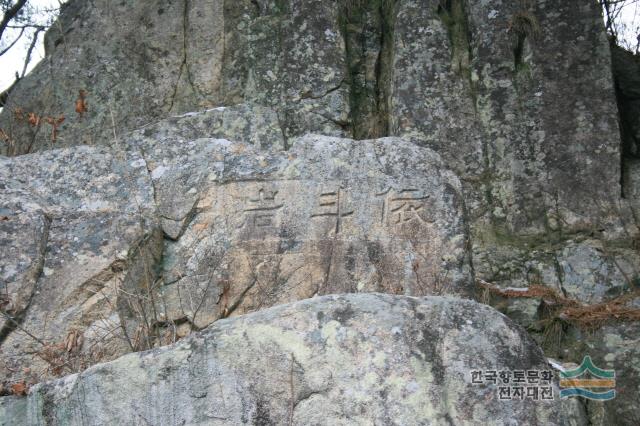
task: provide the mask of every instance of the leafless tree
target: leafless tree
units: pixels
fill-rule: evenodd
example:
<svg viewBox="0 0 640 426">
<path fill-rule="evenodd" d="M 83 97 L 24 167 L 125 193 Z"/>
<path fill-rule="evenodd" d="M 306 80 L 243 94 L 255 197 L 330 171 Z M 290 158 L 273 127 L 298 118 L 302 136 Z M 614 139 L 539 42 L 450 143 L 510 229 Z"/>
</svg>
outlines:
<svg viewBox="0 0 640 426">
<path fill-rule="evenodd" d="M 58 15 L 65 2 L 58 0 L 57 7 L 47 8 L 41 8 L 34 5 L 32 0 L 0 0 L 0 9 L 2 16 L 0 23 L 0 57 L 14 49 L 26 49 L 23 63 L 20 71 L 15 71 L 15 79 L 12 85 L 0 92 L 0 107 L 5 105 L 8 95 L 20 79 L 24 77 L 33 58 L 33 53 L 37 46 L 40 37 Z"/>
<path fill-rule="evenodd" d="M 599 0 L 602 7 L 607 31 L 612 38 L 621 46 L 637 52 L 640 47 L 640 26 L 638 26 L 638 20 L 640 16 L 636 16 L 636 11 L 640 11 L 638 7 L 640 3 L 640 0 Z M 631 20 L 627 17 L 623 20 L 624 14 L 633 15 Z M 634 33 L 637 39 L 633 40 L 629 33 Z"/>
</svg>

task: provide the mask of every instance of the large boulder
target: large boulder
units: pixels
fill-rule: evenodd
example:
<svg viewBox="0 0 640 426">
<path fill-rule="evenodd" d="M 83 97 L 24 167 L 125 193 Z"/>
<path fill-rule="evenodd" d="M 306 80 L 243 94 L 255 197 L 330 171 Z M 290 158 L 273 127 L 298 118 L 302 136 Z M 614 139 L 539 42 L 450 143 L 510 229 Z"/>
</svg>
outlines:
<svg viewBox="0 0 640 426">
<path fill-rule="evenodd" d="M 464 208 L 458 179 L 446 169 L 435 153 L 397 138 L 357 141 L 320 136 L 309 136 L 293 140 L 291 150 L 271 154 L 261 153 L 249 145 L 222 140 L 200 139 L 192 141 L 179 141 L 130 138 L 130 149 L 143 151 L 152 178 L 163 229 L 168 238 L 163 263 L 163 302 L 168 320 L 188 321 L 197 327 L 202 327 L 221 317 L 306 298 L 319 294 L 375 291 L 411 295 L 443 294 L 472 295 L 474 286 L 470 262 Z"/>
<path fill-rule="evenodd" d="M 95 366 L 82 373 L 34 387 L 27 398 L 0 398 L 0 425 L 78 424 L 91 425 L 140 423 L 157 425 L 320 424 L 403 424 L 408 425 L 431 424 L 533 424 L 560 425 L 565 421 L 556 385 L 540 378 L 537 384 L 526 387 L 553 392 L 553 399 L 537 400 L 532 397 L 499 399 L 499 388 L 504 386 L 483 380 L 486 371 L 551 370 L 542 353 L 525 332 L 495 310 L 471 301 L 439 297 L 417 298 L 376 294 L 327 296 L 272 308 L 241 317 L 223 320 L 173 345 L 148 352 L 127 355 L 113 362 Z M 482 384 L 472 384 L 472 371 L 481 371 Z"/>
<path fill-rule="evenodd" d="M 453 294 L 471 297 L 474 287 L 464 209 L 459 181 L 434 152 L 392 137 L 364 142 L 315 135 L 293 140 L 290 150 L 265 154 L 250 144 L 209 138 L 191 140 L 219 110 L 161 122 L 122 138 L 120 151 L 104 147 L 75 147 L 2 159 L 3 194 L 0 227 L 2 241 L 12 256 L 2 259 L 3 322 L 0 342 L 3 382 L 29 381 L 78 370 L 101 360 L 172 341 L 221 318 L 323 294 L 373 291 L 411 295 Z"/>
</svg>

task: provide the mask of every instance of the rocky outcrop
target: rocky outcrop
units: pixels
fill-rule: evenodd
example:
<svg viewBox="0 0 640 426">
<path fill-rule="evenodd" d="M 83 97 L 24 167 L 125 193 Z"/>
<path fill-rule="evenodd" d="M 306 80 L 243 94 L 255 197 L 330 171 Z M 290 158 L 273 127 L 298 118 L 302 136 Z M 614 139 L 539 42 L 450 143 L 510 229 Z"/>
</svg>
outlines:
<svg viewBox="0 0 640 426">
<path fill-rule="evenodd" d="M 47 58 L 15 89 L 0 121 L 1 125 L 17 143 L 9 152 L 21 153 L 50 148 L 53 144 L 46 123 L 33 127 L 13 114 L 16 108 L 42 116 L 65 116 L 65 121 L 54 144 L 60 146 L 82 144 L 113 144 L 113 134 L 121 134 L 169 116 L 197 110 L 251 103 L 276 116 L 284 138 L 310 132 L 334 135 L 346 135 L 341 126 L 347 126 L 348 90 L 345 84 L 344 47 L 338 22 L 339 11 L 333 3 L 304 0 L 292 2 L 208 0 L 204 1 L 120 2 L 102 0 L 90 3 L 74 0 L 65 5 L 60 19 L 45 36 Z M 86 92 L 87 113 L 81 115 L 74 112 L 80 89 Z"/>
<path fill-rule="evenodd" d="M 157 262 L 162 246 L 161 234 L 155 216 L 152 186 L 143 160 L 139 156 L 123 154 L 114 155 L 109 149 L 79 147 L 1 160 L 2 212 L 3 258 L 0 271 L 2 278 L 0 290 L 4 296 L 0 337 L 2 382 L 59 374 L 77 369 L 78 365 L 64 365 L 73 354 L 89 363 L 117 356 L 132 350 L 131 341 L 127 342 L 125 330 L 130 329 L 132 339 L 137 325 L 133 307 L 125 303 L 124 293 L 139 291 L 154 280 L 154 272 L 141 264 Z"/>
<path fill-rule="evenodd" d="M 621 143 L 609 46 L 596 1 L 346 0 L 179 0 L 121 2 L 72 0 L 46 35 L 46 59 L 16 85 L 0 117 L 4 143 L 0 160 L 0 244 L 11 255 L 0 258 L 0 356 L 2 380 L 17 381 L 65 374 L 122 354 L 173 342 L 216 321 L 280 304 L 332 293 L 381 292 L 413 296 L 444 294 L 471 297 L 475 292 L 525 327 L 545 350 L 561 362 L 578 362 L 590 352 L 599 366 L 618 370 L 620 390 L 614 404 L 576 404 L 572 409 L 579 425 L 583 407 L 590 422 L 638 423 L 634 397 L 639 385 L 635 323 L 619 323 L 638 318 L 640 174 L 635 137 L 636 57 L 614 49 L 613 64 L 624 139 Z M 250 401 L 229 416 L 272 413 L 279 422 L 286 414 L 277 395 L 265 402 Z M 43 385 L 28 402 L 9 403 L 14 411 L 27 404 L 51 407 L 52 391 Z M 445 398 L 430 421 L 457 415 L 450 407 L 463 401 Z M 246 378 L 233 375 L 229 382 L 244 390 Z M 174 414 L 196 423 L 190 411 Z M 568 316 L 566 308 L 577 309 L 583 317 Z M 280 364 L 269 357 L 266 369 Z M 383 394 L 375 404 L 389 405 Z"/>
<path fill-rule="evenodd" d="M 530 2 L 529 8 L 522 2 L 439 0 L 427 1 L 398 0 L 391 93 L 391 133 L 411 137 L 434 148 L 461 177 L 467 186 L 469 206 L 477 229 L 496 227 L 513 234 L 525 234 L 601 226 L 616 214 L 610 204 L 619 197 L 619 170 L 620 140 L 617 126 L 615 97 L 611 82 L 609 46 L 602 27 L 600 12 L 595 2 L 563 2 L 552 7 L 544 2 Z"/>
<path fill-rule="evenodd" d="M 163 228 L 170 239 L 166 245 L 163 274 L 168 318 L 175 320 L 186 318 L 199 327 L 234 312 L 239 313 L 323 294 L 370 291 L 412 295 L 443 294 L 472 295 L 474 289 L 460 184 L 456 177 L 444 167 L 437 154 L 395 138 L 359 142 L 320 136 L 309 136 L 293 140 L 290 151 L 276 154 L 262 154 L 246 145 L 206 139 L 174 144 L 167 141 L 132 142 L 145 154 L 155 187 Z"/>
<path fill-rule="evenodd" d="M 383 136 L 405 136 L 436 149 L 464 180 L 472 213 L 482 228 L 498 227 L 516 234 L 591 228 L 616 222 L 613 204 L 620 193 L 620 141 L 616 119 L 616 104 L 611 80 L 609 48 L 596 2 L 557 5 L 490 2 L 393 0 L 322 2 L 308 0 L 270 1 L 168 1 L 160 4 L 141 2 L 114 4 L 106 0 L 87 4 L 74 0 L 67 5 L 58 23 L 47 33 L 47 59 L 16 87 L 0 122 L 13 141 L 16 153 L 53 146 L 47 123 L 34 126 L 14 115 L 15 108 L 41 116 L 66 117 L 54 144 L 113 144 L 113 136 L 171 115 L 214 107 L 244 104 L 262 110 L 257 115 L 276 119 L 283 140 L 310 132 L 366 139 Z M 73 110 L 81 89 L 87 92 L 88 111 L 81 115 Z M 256 138 L 238 131 L 236 140 L 254 142 Z"/>
<path fill-rule="evenodd" d="M 74 424 L 138 423 L 176 425 L 185 424 L 421 424 L 430 423 L 477 424 L 491 418 L 492 424 L 564 424 L 560 400 L 542 402 L 531 399 L 504 401 L 498 399 L 498 384 L 472 385 L 470 372 L 481 370 L 550 370 L 542 353 L 524 331 L 490 308 L 468 301 L 452 298 L 431 297 L 419 299 L 409 297 L 372 294 L 321 297 L 265 310 L 238 318 L 224 320 L 172 346 L 123 357 L 113 362 L 95 366 L 82 373 L 35 387 L 27 399 L 5 398 L 0 401 L 0 424 Z M 554 382 L 540 385 L 558 393 Z"/>
<path fill-rule="evenodd" d="M 290 150 L 267 155 L 252 145 L 220 139 L 190 139 L 216 118 L 217 110 L 169 120 L 131 134 L 121 141 L 121 149 L 77 147 L 3 159 L 3 174 L 6 178 L 2 225 L 12 257 L 3 261 L 5 320 L 0 348 L 12 348 L 0 357 L 6 368 L 3 381 L 23 379 L 22 367 L 47 376 L 74 370 L 56 368 L 72 354 L 85 365 L 170 341 L 222 318 L 323 294 L 378 291 L 405 295 L 454 294 L 470 297 L 474 290 L 460 182 L 432 151 L 392 138 L 360 142 L 317 135 L 293 140 Z M 41 351 L 57 353 L 53 360 Z"/>
</svg>

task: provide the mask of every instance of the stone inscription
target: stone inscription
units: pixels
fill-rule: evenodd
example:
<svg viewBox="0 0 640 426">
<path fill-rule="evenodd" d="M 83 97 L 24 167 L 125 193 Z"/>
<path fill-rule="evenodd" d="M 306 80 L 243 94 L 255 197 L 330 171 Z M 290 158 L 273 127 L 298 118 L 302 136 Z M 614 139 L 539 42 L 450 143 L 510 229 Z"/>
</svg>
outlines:
<svg viewBox="0 0 640 426">
<path fill-rule="evenodd" d="M 335 236 L 345 233 L 365 235 L 377 230 L 381 233 L 394 233 L 404 226 L 411 226 L 412 231 L 429 226 L 432 221 L 428 216 L 428 208 L 429 196 L 415 188 L 381 186 L 382 190 L 345 190 L 343 185 L 317 185 L 317 183 L 302 181 L 272 181 L 267 184 L 259 183 L 240 183 L 227 185 L 216 196 L 219 200 L 217 204 L 221 207 L 219 214 L 225 216 L 231 211 L 235 212 L 233 220 L 237 220 L 235 229 L 250 231 L 275 232 L 285 224 L 290 228 L 299 229 L 302 236 L 312 230 L 322 229 L 327 236 Z M 314 237 L 322 237 L 316 233 Z"/>
</svg>

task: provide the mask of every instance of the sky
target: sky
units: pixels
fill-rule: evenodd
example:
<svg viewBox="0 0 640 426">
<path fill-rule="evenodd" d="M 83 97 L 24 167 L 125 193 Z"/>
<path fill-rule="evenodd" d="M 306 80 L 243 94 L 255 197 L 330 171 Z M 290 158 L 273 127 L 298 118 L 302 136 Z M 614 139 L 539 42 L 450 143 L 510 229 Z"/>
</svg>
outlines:
<svg viewBox="0 0 640 426">
<path fill-rule="evenodd" d="M 24 63 L 24 59 L 30 42 L 25 37 L 22 41 L 9 51 L 0 57 L 0 91 L 9 86 L 14 80 L 15 71 L 21 72 Z M 638 42 L 635 37 L 640 31 L 640 4 L 636 3 L 625 8 L 622 17 L 622 22 L 625 23 L 626 29 L 622 35 L 624 39 L 624 44 L 634 50 Z M 39 38 L 39 42 L 32 55 L 32 59 L 29 69 L 32 69 L 44 56 L 43 37 L 41 33 Z M 41 10 L 59 5 L 59 0 L 30 0 L 30 4 Z M 16 34 L 9 31 L 5 37 L 8 40 L 12 40 L 11 35 Z"/>
<path fill-rule="evenodd" d="M 625 28 L 620 32 L 621 44 L 630 49 L 635 51 L 639 44 L 638 36 L 640 35 L 640 2 L 636 2 L 633 4 L 626 6 L 621 17 Z"/>
<path fill-rule="evenodd" d="M 0 91 L 12 84 L 15 79 L 15 72 L 21 72 L 23 67 L 24 61 L 29 45 L 29 41 L 25 36 L 19 43 L 6 53 L 0 57 Z M 39 42 L 32 55 L 32 59 L 29 70 L 33 68 L 44 56 L 43 33 L 39 34 Z M 42 10 L 58 6 L 58 0 L 30 0 L 29 2 L 35 9 Z M 3 37 L 10 43 L 14 36 L 19 33 L 15 30 L 7 29 Z M 1 43 L 0 50 L 7 44 Z M 47 15 L 43 13 L 42 16 Z"/>
</svg>

